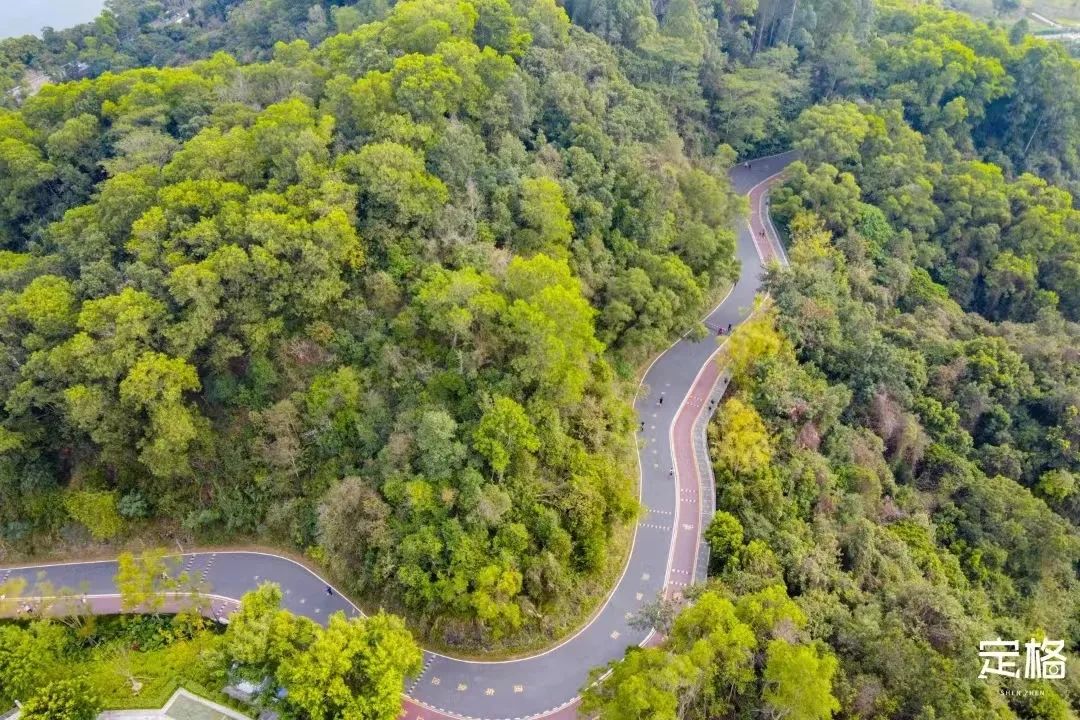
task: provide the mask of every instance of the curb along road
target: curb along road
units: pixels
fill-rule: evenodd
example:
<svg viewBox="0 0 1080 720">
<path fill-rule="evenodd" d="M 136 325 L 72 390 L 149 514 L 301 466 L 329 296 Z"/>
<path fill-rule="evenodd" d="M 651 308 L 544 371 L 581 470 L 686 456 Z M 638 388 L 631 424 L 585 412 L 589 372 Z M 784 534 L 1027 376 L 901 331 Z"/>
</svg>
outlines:
<svg viewBox="0 0 1080 720">
<path fill-rule="evenodd" d="M 652 634 L 630 628 L 629 618 L 662 592 L 674 597 L 701 576 L 708 560 L 701 536 L 712 510 L 713 482 L 701 438 L 722 378 L 715 356 L 719 350 L 716 331 L 741 322 L 753 307 L 764 263 L 786 258 L 762 207 L 772 180 L 793 160 L 792 152 L 751 161 L 751 167 L 738 166 L 730 171 L 733 188 L 750 196 L 750 218 L 738 228 L 737 253 L 742 266 L 740 278 L 726 298 L 703 319 L 711 335 L 698 342 L 683 336 L 649 366 L 634 406 L 646 429 L 638 435 L 642 514 L 622 577 L 590 622 L 560 644 L 536 655 L 507 661 L 467 661 L 425 651 L 423 672 L 408 687 L 402 717 L 412 720 L 479 718 L 498 720 L 543 718 L 565 720 L 576 717 L 579 692 L 591 669 L 621 657 L 627 647 L 648 642 Z M 248 551 L 216 551 L 178 555 L 190 577 L 206 582 L 213 594 L 215 610 L 226 611 L 236 597 L 268 580 L 282 586 L 285 608 L 320 621 L 337 610 L 353 616 L 360 611 L 339 593 L 326 594 L 327 582 L 301 564 L 282 556 Z M 74 588 L 85 597 L 82 604 L 100 612 L 115 612 L 118 604 L 114 581 L 115 561 L 93 561 L 0 569 L 0 584 L 21 577 L 31 586 L 46 580 L 54 587 Z"/>
</svg>

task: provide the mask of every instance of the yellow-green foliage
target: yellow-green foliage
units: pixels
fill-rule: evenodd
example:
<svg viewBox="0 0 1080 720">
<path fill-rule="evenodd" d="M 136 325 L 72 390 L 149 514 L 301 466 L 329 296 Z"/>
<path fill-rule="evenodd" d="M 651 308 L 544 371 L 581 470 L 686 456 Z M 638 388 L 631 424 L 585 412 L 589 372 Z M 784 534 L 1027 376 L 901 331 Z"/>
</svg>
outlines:
<svg viewBox="0 0 1080 720">
<path fill-rule="evenodd" d="M 935 544 L 928 528 L 912 521 L 901 521 L 888 526 L 888 529 L 906 544 L 914 561 L 930 580 L 937 581 L 945 580 L 955 587 L 965 587 L 967 583 L 955 555 L 940 551 Z"/>
<path fill-rule="evenodd" d="M 114 644 L 104 646 L 96 650 L 78 667 L 73 669 L 73 675 L 85 673 L 91 684 L 97 691 L 105 708 L 114 709 L 161 707 L 179 686 L 208 697 L 216 697 L 209 689 L 221 686 L 210 657 L 221 642 L 220 636 L 205 631 L 189 640 L 182 640 L 162 648 L 143 652 L 134 652 Z M 131 678 L 142 685 L 138 692 L 134 692 Z"/>
<path fill-rule="evenodd" d="M 123 521 L 117 511 L 117 501 L 115 493 L 104 491 L 93 491 L 85 490 L 66 493 L 64 500 L 64 507 L 72 518 L 86 527 L 95 540 L 106 540 L 116 537 L 123 529 Z"/>
</svg>

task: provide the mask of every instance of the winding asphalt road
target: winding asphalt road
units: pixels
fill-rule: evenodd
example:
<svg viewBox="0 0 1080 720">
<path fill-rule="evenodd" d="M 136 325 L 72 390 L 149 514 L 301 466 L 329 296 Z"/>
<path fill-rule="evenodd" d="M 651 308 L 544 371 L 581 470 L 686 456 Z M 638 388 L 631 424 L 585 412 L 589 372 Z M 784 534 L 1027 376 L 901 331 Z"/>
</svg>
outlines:
<svg viewBox="0 0 1080 720">
<path fill-rule="evenodd" d="M 711 412 L 721 379 L 718 363 L 712 361 L 719 349 L 717 330 L 738 324 L 748 315 L 758 290 L 764 262 L 785 257 L 763 209 L 769 183 L 793 158 L 789 152 L 733 168 L 729 174 L 736 190 L 751 197 L 751 216 L 737 231 L 741 276 L 729 294 L 704 320 L 712 332 L 700 342 L 683 337 L 654 360 L 644 377 L 634 405 L 645 428 L 639 435 L 640 497 L 644 509 L 624 573 L 600 610 L 587 625 L 555 647 L 537 655 L 509 661 L 489 662 L 463 660 L 425 651 L 423 672 L 407 689 L 403 718 L 422 720 L 430 718 L 540 719 L 561 720 L 576 717 L 577 696 L 591 669 L 622 656 L 627 647 L 652 641 L 652 634 L 630 628 L 629 618 L 663 592 L 671 597 L 701 577 L 707 564 L 707 548 L 700 540 L 706 523 L 702 504 L 711 512 L 713 480 L 707 464 L 694 454 L 705 419 Z M 216 552 L 177 555 L 182 568 L 211 588 L 212 614 L 226 615 L 237 606 L 235 599 L 266 580 L 282 586 L 286 608 L 320 621 L 337 610 L 353 616 L 360 612 L 339 593 L 327 594 L 327 582 L 303 566 L 285 557 L 248 551 Z M 23 577 L 31 589 L 46 581 L 53 587 L 75 588 L 84 597 L 78 601 L 97 612 L 117 611 L 119 603 L 114 583 L 115 561 L 99 561 L 0 569 L 0 584 Z"/>
</svg>

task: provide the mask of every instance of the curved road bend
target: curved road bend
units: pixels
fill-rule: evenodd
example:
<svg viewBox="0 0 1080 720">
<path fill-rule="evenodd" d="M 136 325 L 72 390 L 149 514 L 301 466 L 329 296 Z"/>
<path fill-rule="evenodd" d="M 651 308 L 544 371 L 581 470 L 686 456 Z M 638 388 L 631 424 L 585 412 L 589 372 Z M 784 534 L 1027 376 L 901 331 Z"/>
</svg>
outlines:
<svg viewBox="0 0 1080 720">
<path fill-rule="evenodd" d="M 629 618 L 661 592 L 676 593 L 694 581 L 702 546 L 701 487 L 712 488 L 712 477 L 702 479 L 693 455 L 693 427 L 718 380 L 716 329 L 740 323 L 750 311 L 759 286 L 763 263 L 783 253 L 769 226 L 765 237 L 760 234 L 766 220 L 761 208 L 769 180 L 786 167 L 794 155 L 785 153 L 731 169 L 730 177 L 737 192 L 751 194 L 751 218 L 738 229 L 738 253 L 741 264 L 741 277 L 727 297 L 704 320 L 713 333 L 699 342 L 681 338 L 656 359 L 647 371 L 634 406 L 646 427 L 640 435 L 640 499 L 644 508 L 624 574 L 592 621 L 558 646 L 537 655 L 509 661 L 467 661 L 425 651 L 423 673 L 409 686 L 403 716 L 409 720 L 436 718 L 483 718 L 493 720 L 547 717 L 551 720 L 576 717 L 577 695 L 590 670 L 622 655 L 628 646 L 646 643 L 652 634 L 630 628 Z M 234 599 L 265 581 L 277 582 L 283 589 L 285 608 L 320 621 L 337 610 L 351 615 L 360 612 L 338 593 L 326 594 L 327 583 L 302 565 L 283 557 L 246 551 L 193 553 L 180 556 L 183 569 L 210 585 L 215 613 L 226 614 L 236 606 Z M 117 610 L 114 560 L 0 569 L 0 583 L 22 576 L 31 586 L 46 579 L 54 587 L 78 588 L 93 608 L 104 612 Z"/>
</svg>

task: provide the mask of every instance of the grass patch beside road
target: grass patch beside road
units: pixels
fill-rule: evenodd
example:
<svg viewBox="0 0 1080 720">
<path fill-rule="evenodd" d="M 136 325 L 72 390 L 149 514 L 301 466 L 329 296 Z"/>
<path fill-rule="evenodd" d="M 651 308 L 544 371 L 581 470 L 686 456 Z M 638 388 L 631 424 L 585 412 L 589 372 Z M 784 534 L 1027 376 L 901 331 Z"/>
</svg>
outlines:
<svg viewBox="0 0 1080 720">
<path fill-rule="evenodd" d="M 75 666 L 74 672 L 85 675 L 99 692 L 105 708 L 112 709 L 161 708 L 180 686 L 200 695 L 222 701 L 226 700 L 221 693 L 210 688 L 219 688 L 223 680 L 218 678 L 208 657 L 218 646 L 220 636 L 211 632 L 203 632 L 190 639 L 183 639 L 161 648 L 142 652 L 134 651 L 124 642 L 110 643 L 91 650 L 84 661 Z"/>
</svg>

